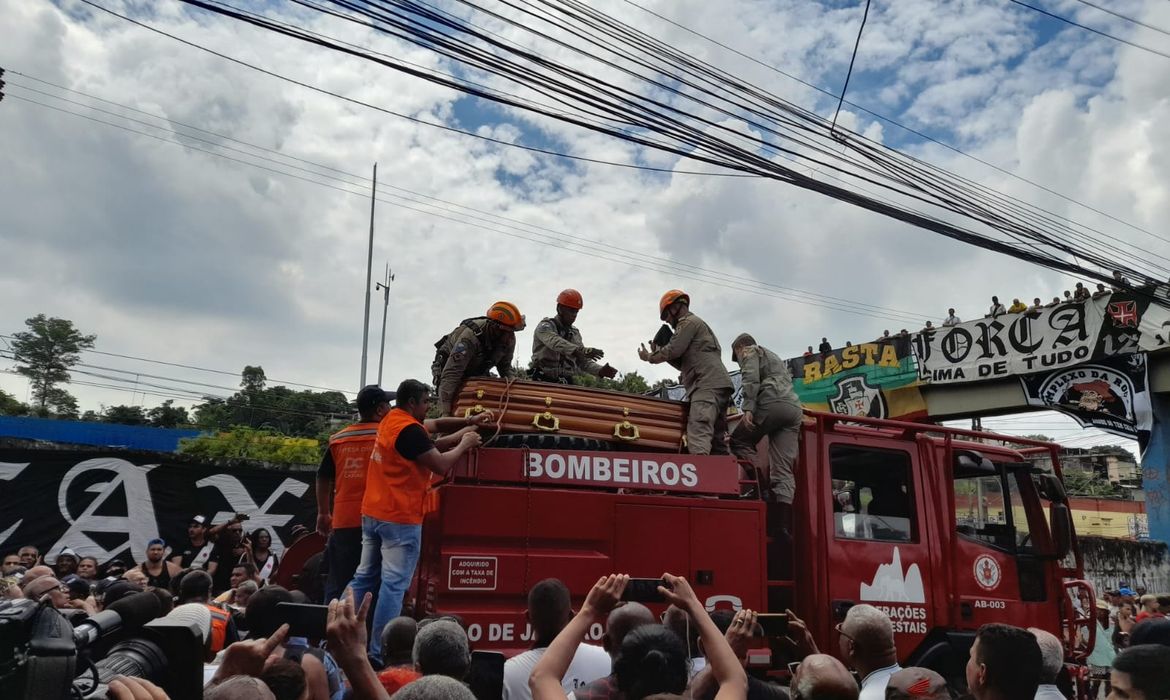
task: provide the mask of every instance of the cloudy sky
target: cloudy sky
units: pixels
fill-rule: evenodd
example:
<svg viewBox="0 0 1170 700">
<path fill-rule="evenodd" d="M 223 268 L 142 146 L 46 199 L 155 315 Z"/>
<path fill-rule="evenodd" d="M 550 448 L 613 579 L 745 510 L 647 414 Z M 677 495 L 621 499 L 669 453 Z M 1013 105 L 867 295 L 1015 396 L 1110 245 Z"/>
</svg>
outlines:
<svg viewBox="0 0 1170 700">
<path fill-rule="evenodd" d="M 398 118 L 265 76 L 69 0 L 0 0 L 0 65 L 9 69 L 9 98 L 0 103 L 0 333 L 11 334 L 36 312 L 73 319 L 106 352 L 233 372 L 260 363 L 271 378 L 351 391 L 358 386 L 371 166 L 377 161 L 381 194 L 376 213 L 375 278 L 387 261 L 393 267 L 385 383 L 409 376 L 427 378 L 435 340 L 500 297 L 515 301 L 532 322 L 552 312 L 556 292 L 570 285 L 585 295 L 579 328 L 616 368 L 657 379 L 668 374 L 640 363 L 633 351 L 658 328 L 656 299 L 667 288 L 682 287 L 725 343 L 743 330 L 787 356 L 826 336 L 839 345 L 944 316 L 949 305 L 965 318 L 984 313 L 988 297 L 1051 297 L 1077 280 L 968 246 L 773 181 L 647 171 L 549 158 Z M 1170 138 L 1170 59 L 1133 49 L 1002 0 L 875 0 L 849 87 L 849 100 L 1066 196 L 1065 200 L 847 106 L 840 124 L 1135 245 L 1166 251 L 1166 245 L 1069 199 L 1153 231 L 1170 217 Z M 582 156 L 680 170 L 711 170 L 464 96 L 456 91 L 170 2 L 100 2 L 180 37 L 322 88 L 428 121 Z M 674 25 L 620 0 L 593 5 L 665 42 L 823 115 L 832 116 L 836 101 L 762 64 L 837 93 L 844 81 L 863 3 L 841 0 L 645 1 Z M 280 2 L 252 6 L 329 35 L 442 72 L 452 67 L 430 53 L 338 20 L 295 13 Z M 179 380 L 211 384 L 202 390 L 226 395 L 234 377 L 89 353 L 91 365 L 140 373 L 138 389 L 181 396 Z M 1036 0 L 1053 13 L 1170 53 L 1170 38 L 1071 0 Z M 156 405 L 161 395 L 75 384 L 83 409 L 133 402 Z M 1160 0 L 1113 0 L 1109 8 L 1157 27 L 1170 28 L 1170 3 Z M 1095 443 L 1066 419 L 1046 415 L 1003 425 Z M 683 276 L 647 269 L 646 255 L 716 272 Z M 120 386 L 127 374 L 91 368 L 77 380 Z M 744 278 L 816 294 L 744 292 Z M 26 398 L 24 379 L 0 372 L 0 387 Z M 375 374 L 380 300 L 374 306 L 370 371 Z M 867 304 L 849 313 L 824 298 Z M 686 31 L 689 26 L 736 50 L 738 54 Z M 567 249 L 565 235 L 585 246 Z"/>
</svg>

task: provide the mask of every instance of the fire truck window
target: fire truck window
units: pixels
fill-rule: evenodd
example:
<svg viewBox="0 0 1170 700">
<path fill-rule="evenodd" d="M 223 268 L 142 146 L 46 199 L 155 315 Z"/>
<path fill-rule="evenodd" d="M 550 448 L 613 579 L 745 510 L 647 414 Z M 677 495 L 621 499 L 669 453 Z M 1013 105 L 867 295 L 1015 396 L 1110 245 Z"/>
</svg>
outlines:
<svg viewBox="0 0 1170 700">
<path fill-rule="evenodd" d="M 841 445 L 830 447 L 830 455 L 835 533 L 838 538 L 906 542 L 915 539 L 911 460 L 908 452 Z"/>
<path fill-rule="evenodd" d="M 1010 551 L 1032 545 L 1026 513 L 1014 480 L 1009 479 L 1009 491 L 1006 495 L 1003 490 L 1003 483 L 999 475 L 981 475 L 955 479 L 954 485 L 957 533 L 991 546 Z"/>
</svg>

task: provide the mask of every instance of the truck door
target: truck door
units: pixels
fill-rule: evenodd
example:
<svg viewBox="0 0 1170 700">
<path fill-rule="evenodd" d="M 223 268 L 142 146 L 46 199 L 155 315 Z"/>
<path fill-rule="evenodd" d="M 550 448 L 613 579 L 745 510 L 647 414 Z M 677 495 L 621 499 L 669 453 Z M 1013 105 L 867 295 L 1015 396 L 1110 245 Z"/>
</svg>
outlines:
<svg viewBox="0 0 1170 700">
<path fill-rule="evenodd" d="M 831 442 L 827 449 L 829 483 L 823 485 L 825 497 L 831 499 L 832 508 L 826 510 L 828 579 L 832 618 L 839 622 L 852 604 L 867 603 L 887 612 L 893 623 L 901 661 L 923 641 L 932 624 L 926 594 L 931 588 L 931 573 L 925 518 L 921 517 L 926 510 L 917 447 L 912 443 L 858 439 Z M 832 635 L 835 645 L 840 643 L 839 632 Z"/>
<path fill-rule="evenodd" d="M 959 604 L 958 627 L 974 629 L 987 622 L 1009 622 L 1014 625 L 1058 629 L 1057 607 L 1050 598 L 1049 572 L 1052 546 L 1027 464 L 992 464 L 989 460 L 959 459 L 954 468 L 955 527 L 954 588 Z"/>
</svg>

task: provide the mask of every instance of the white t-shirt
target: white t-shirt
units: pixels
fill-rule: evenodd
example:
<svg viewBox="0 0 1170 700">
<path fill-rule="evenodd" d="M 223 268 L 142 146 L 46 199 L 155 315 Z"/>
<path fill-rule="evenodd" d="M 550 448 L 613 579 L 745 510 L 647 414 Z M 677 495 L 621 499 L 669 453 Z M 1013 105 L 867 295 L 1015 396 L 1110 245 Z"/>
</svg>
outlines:
<svg viewBox="0 0 1170 700">
<path fill-rule="evenodd" d="M 1052 684 L 1040 684 L 1035 696 L 1035 700 L 1066 700 L 1065 696 L 1062 694 L 1057 686 Z"/>
<path fill-rule="evenodd" d="M 886 690 L 891 676 L 902 668 L 898 663 L 893 665 L 873 671 L 862 680 L 860 689 L 859 700 L 884 700 L 886 695 Z"/>
<path fill-rule="evenodd" d="M 607 676 L 611 673 L 611 660 L 609 654 L 600 647 L 582 643 L 578 647 L 573 659 L 562 681 L 562 687 L 567 694 L 580 687 L 597 679 Z M 504 664 L 503 700 L 531 700 L 532 696 L 529 684 L 530 675 L 538 662 L 546 652 L 546 648 L 531 649 L 508 660 Z"/>
</svg>

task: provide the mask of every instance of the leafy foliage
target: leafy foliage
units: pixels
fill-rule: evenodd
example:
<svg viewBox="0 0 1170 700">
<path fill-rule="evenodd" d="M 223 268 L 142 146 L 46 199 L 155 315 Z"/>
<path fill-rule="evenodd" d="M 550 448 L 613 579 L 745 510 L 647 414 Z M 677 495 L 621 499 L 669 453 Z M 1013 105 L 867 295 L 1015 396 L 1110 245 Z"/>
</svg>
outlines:
<svg viewBox="0 0 1170 700">
<path fill-rule="evenodd" d="M 1069 495 L 1089 497 L 1108 497 L 1120 495 L 1121 489 L 1115 486 L 1107 479 L 1096 475 L 1091 471 L 1079 469 L 1066 469 L 1063 473 L 1063 481 L 1066 491 Z"/>
<path fill-rule="evenodd" d="M 650 387 L 644 378 L 634 370 L 623 375 L 617 380 L 594 377 L 590 375 L 581 375 L 574 378 L 577 383 L 582 386 L 599 388 L 639 395 L 649 391 Z"/>
<path fill-rule="evenodd" d="M 317 392 L 306 390 L 294 390 L 281 385 L 267 388 L 263 368 L 248 366 L 242 372 L 241 390 L 227 399 L 212 398 L 194 407 L 194 423 L 201 428 L 214 431 L 232 430 L 238 426 L 298 437 L 315 438 L 330 431 L 337 422 L 347 422 L 355 411 L 347 398 L 341 392 Z"/>
<path fill-rule="evenodd" d="M 146 425 L 148 421 L 146 413 L 142 406 L 116 405 L 107 407 L 103 412 L 102 417 L 104 422 L 136 426 Z"/>
<path fill-rule="evenodd" d="M 181 425 L 185 425 L 191 422 L 187 409 L 184 407 L 173 407 L 173 400 L 165 400 L 162 405 L 152 408 L 147 412 L 146 416 L 151 426 L 163 428 L 175 428 Z"/>
<path fill-rule="evenodd" d="M 27 415 L 30 409 L 27 405 L 17 399 L 12 395 L 0 389 L 0 415 L 13 416 L 20 416 Z"/>
<path fill-rule="evenodd" d="M 320 458 L 320 443 L 314 439 L 292 437 L 272 431 L 236 426 L 230 430 L 211 435 L 203 435 L 193 438 L 186 438 L 180 441 L 179 453 L 212 459 L 221 458 L 252 459 L 271 463 L 292 464 L 316 464 Z"/>
<path fill-rule="evenodd" d="M 30 379 L 36 414 L 44 416 L 52 415 L 74 418 L 78 416 L 77 402 L 69 393 L 56 385 L 70 380 L 69 368 L 79 362 L 82 351 L 93 347 L 96 335 L 83 335 L 69 320 L 39 314 L 25 321 L 28 330 L 15 333 L 12 347 L 17 365 L 16 371 Z"/>
</svg>

